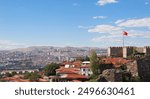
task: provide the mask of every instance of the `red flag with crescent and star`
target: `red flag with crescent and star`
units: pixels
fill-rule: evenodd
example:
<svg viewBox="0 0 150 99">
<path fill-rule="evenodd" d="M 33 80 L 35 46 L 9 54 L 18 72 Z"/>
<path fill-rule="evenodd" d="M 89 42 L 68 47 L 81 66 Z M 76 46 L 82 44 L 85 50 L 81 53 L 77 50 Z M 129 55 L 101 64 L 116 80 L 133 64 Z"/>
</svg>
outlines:
<svg viewBox="0 0 150 99">
<path fill-rule="evenodd" d="M 128 32 L 124 31 L 123 30 L 123 35 L 126 36 L 128 36 Z"/>
</svg>

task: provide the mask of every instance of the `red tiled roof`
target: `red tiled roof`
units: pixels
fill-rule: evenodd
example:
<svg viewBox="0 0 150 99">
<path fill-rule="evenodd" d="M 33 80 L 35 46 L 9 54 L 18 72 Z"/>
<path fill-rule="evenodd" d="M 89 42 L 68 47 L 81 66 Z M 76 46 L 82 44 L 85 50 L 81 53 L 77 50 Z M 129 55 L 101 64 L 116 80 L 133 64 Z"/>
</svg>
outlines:
<svg viewBox="0 0 150 99">
<path fill-rule="evenodd" d="M 39 82 L 48 82 L 48 80 L 42 79 L 40 77 Z"/>
<path fill-rule="evenodd" d="M 57 68 L 56 72 L 62 74 L 74 74 L 79 72 L 79 69 L 77 68 L 66 68 L 62 67 L 58 69 Z"/>
<path fill-rule="evenodd" d="M 72 65 L 72 62 L 66 62 L 66 61 L 62 63 L 62 65 L 66 65 L 67 64 Z"/>
<path fill-rule="evenodd" d="M 79 80 L 73 80 L 70 82 L 82 82 Z"/>
<path fill-rule="evenodd" d="M 131 62 L 131 60 L 127 60 L 122 58 L 104 58 L 101 60 L 105 61 L 103 62 L 108 64 L 112 63 L 113 65 L 117 65 L 116 66 L 121 64 L 125 64 L 129 62 Z"/>
<path fill-rule="evenodd" d="M 90 68 L 90 66 L 88 65 L 84 66 L 80 66 L 80 68 Z"/>
<path fill-rule="evenodd" d="M 87 77 L 79 74 L 67 74 L 63 76 L 61 76 L 61 78 L 72 79 L 87 79 Z"/>
<path fill-rule="evenodd" d="M 31 82 L 29 80 L 17 79 L 19 80 L 15 80 L 14 82 Z"/>
<path fill-rule="evenodd" d="M 71 64 L 74 65 L 76 67 L 80 67 L 82 63 L 81 61 L 76 61 Z"/>
<path fill-rule="evenodd" d="M 11 82 L 31 82 L 28 80 L 26 80 L 18 78 L 11 77 L 7 77 L 3 79 Z"/>
<path fill-rule="evenodd" d="M 61 66 L 70 65 L 74 65 L 76 67 L 80 67 L 82 63 L 82 61 L 77 61 L 73 62 L 65 62 L 61 63 Z"/>
</svg>

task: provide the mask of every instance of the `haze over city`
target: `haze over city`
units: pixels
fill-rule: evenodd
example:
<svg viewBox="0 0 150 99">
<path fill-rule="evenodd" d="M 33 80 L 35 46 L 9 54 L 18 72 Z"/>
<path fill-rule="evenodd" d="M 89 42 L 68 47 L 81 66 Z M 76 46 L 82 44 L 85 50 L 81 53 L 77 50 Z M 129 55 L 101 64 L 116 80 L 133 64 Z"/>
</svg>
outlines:
<svg viewBox="0 0 150 99">
<path fill-rule="evenodd" d="M 125 45 L 130 46 L 145 46 L 150 45 L 150 0 L 0 0 L 0 49 L 2 50 L 7 49 L 11 49 L 27 47 L 32 46 L 75 46 L 82 47 L 80 46 L 99 47 L 122 46 L 122 31 L 126 31 L 130 34 L 125 38 Z"/>
</svg>

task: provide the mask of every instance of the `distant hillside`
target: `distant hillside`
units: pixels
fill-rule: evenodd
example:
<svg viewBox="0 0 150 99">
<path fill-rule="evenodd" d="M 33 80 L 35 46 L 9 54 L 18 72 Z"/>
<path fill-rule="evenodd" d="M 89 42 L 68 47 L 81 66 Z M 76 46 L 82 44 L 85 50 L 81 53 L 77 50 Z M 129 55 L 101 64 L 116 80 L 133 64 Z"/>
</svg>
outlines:
<svg viewBox="0 0 150 99">
<path fill-rule="evenodd" d="M 34 47 L 22 48 L 16 49 L 4 51 L 0 51 L 0 65 L 3 66 L 13 66 L 11 65 L 18 66 L 27 66 L 32 65 L 30 66 L 44 65 L 53 62 L 70 61 L 75 60 L 77 56 L 78 57 L 81 57 L 88 56 L 90 52 L 92 49 L 96 50 L 97 54 L 101 55 L 102 54 L 106 54 L 107 52 L 107 50 L 102 48 L 83 47 L 62 47 L 44 46 L 32 46 Z"/>
</svg>

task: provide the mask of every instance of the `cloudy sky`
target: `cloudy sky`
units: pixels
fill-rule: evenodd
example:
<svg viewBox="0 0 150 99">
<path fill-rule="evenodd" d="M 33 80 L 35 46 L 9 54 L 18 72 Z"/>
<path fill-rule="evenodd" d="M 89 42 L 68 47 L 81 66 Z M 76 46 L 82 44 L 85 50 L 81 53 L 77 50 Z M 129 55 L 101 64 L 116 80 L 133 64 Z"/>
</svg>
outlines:
<svg viewBox="0 0 150 99">
<path fill-rule="evenodd" d="M 122 46 L 122 31 L 126 31 L 130 34 L 125 38 L 125 46 L 145 46 L 150 45 L 150 0 L 0 0 L 0 49 L 10 49 L 23 47 L 34 46 L 80 46 L 99 47 L 118 46 Z"/>
</svg>

